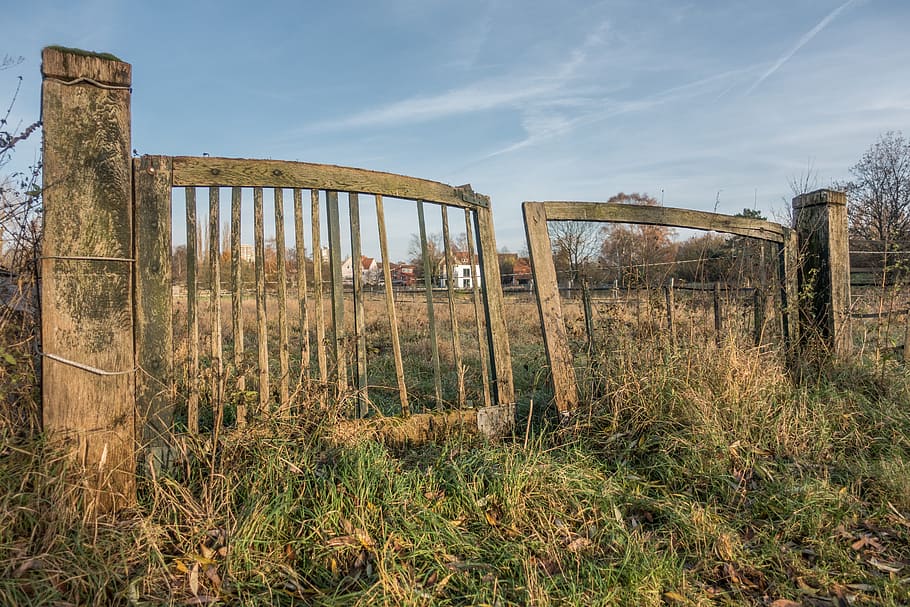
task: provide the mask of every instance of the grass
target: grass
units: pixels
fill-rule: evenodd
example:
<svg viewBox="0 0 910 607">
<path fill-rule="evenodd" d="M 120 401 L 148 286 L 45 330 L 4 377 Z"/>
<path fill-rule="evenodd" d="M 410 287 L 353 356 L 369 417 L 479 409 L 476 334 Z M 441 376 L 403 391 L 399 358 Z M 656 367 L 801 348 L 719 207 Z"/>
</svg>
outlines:
<svg viewBox="0 0 910 607">
<path fill-rule="evenodd" d="M 78 492 L 73 465 L 43 439 L 3 436 L 0 460 L 0 605 L 156 605 L 161 604 L 354 605 L 903 605 L 910 604 L 910 385 L 905 369 L 892 361 L 846 364 L 800 374 L 812 378 L 795 384 L 769 348 L 754 349 L 733 338 L 715 345 L 713 338 L 674 346 L 614 313 L 615 329 L 599 332 L 596 347 L 585 359 L 585 406 L 568 427 L 556 427 L 547 404 L 540 343 L 529 308 L 510 307 L 516 383 L 536 398 L 529 432 L 497 444 L 464 435 L 406 450 L 366 440 L 335 445 L 316 414 L 293 426 L 265 420 L 226 434 L 213 454 L 209 439 L 182 440 L 182 456 L 171 471 L 142 480 L 137 508 L 118 516 L 86 521 L 78 511 L 55 506 Z M 521 417 L 530 414 L 529 402 L 521 402 Z"/>
</svg>

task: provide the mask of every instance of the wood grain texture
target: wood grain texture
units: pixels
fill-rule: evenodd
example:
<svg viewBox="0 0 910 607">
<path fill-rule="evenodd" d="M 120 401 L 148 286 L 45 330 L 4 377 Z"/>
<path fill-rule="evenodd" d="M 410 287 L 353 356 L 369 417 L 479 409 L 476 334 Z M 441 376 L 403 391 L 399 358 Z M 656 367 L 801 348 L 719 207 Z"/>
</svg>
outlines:
<svg viewBox="0 0 910 607">
<path fill-rule="evenodd" d="M 176 185 L 264 187 L 285 187 L 374 194 L 411 200 L 423 200 L 466 208 L 484 207 L 488 205 L 487 197 L 473 193 L 469 185 L 456 187 L 433 181 L 394 174 L 340 166 L 272 160 L 235 159 L 207 157 L 174 157 L 174 177 Z"/>
<path fill-rule="evenodd" d="M 850 281 L 848 227 L 845 193 L 829 190 L 818 190 L 793 199 L 794 222 L 797 233 L 800 256 L 799 275 L 800 290 L 806 289 L 810 296 L 801 301 L 800 317 L 804 324 L 800 331 L 804 343 L 816 342 L 836 356 L 848 356 L 851 349 L 850 320 Z"/>
<path fill-rule="evenodd" d="M 192 187 L 186 187 L 185 195 L 187 255 L 187 332 L 188 346 L 187 377 L 188 400 L 187 405 L 187 419 L 188 432 L 194 435 L 198 433 L 199 425 L 199 341 L 198 303 L 198 286 L 197 277 L 198 259 L 196 189 Z"/>
<path fill-rule="evenodd" d="M 279 188 L 274 188 L 274 210 L 276 237 L 277 291 L 277 307 L 279 368 L 278 387 L 278 408 L 281 415 L 286 417 L 290 416 L 289 385 L 290 370 L 289 365 L 289 339 L 287 317 L 287 288 L 286 249 L 283 190 Z"/>
<path fill-rule="evenodd" d="M 588 221 L 629 223 L 709 230 L 776 242 L 783 242 L 786 228 L 777 223 L 754 219 L 742 218 L 708 212 L 666 207 L 595 202 L 548 201 L 534 204 L 544 204 L 548 221 Z"/>
<path fill-rule="evenodd" d="M 441 411 L 443 407 L 441 381 L 441 371 L 433 296 L 432 268 L 428 252 L 428 243 L 425 220 L 424 203 L 418 200 L 417 204 L 419 235 L 423 268 L 423 280 L 425 289 L 428 321 L 429 337 L 434 375 L 434 393 L 436 410 Z"/>
<path fill-rule="evenodd" d="M 298 380 L 301 391 L 310 374 L 310 346 L 308 300 L 306 256 L 305 249 L 302 193 L 301 189 L 295 189 L 293 193 L 294 220 L 295 230 L 295 245 L 297 272 L 297 291 L 299 311 L 300 357 L 300 372 Z"/>
<path fill-rule="evenodd" d="M 246 371 L 244 359 L 245 348 L 244 339 L 243 306 L 243 293 L 241 243 L 242 189 L 235 186 L 232 191 L 230 239 L 231 261 L 231 298 L 233 342 L 233 360 L 236 376 L 236 388 L 241 396 L 237 403 L 236 418 L 238 427 L 244 427 L 247 422 L 247 408 L 245 395 L 246 387 Z"/>
<path fill-rule="evenodd" d="M 492 403 L 490 381 L 489 347 L 486 340 L 485 319 L 480 293 L 479 276 L 476 275 L 477 261 L 476 257 L 472 223 L 472 211 L 465 209 L 465 230 L 469 263 L 471 268 L 472 280 L 471 290 L 474 310 L 476 334 L 481 368 L 481 379 L 483 395 L 483 407 L 490 407 Z"/>
<path fill-rule="evenodd" d="M 325 328 L 326 324 L 324 306 L 323 266 L 324 261 L 322 255 L 320 209 L 319 192 L 314 189 L 311 193 L 311 203 L 312 239 L 314 270 L 314 307 L 316 319 L 317 357 L 319 376 L 324 392 L 328 381 L 327 358 L 325 338 Z"/>
<path fill-rule="evenodd" d="M 336 397 L 341 400 L 347 389 L 347 377 L 345 353 L 344 299 L 343 280 L 341 270 L 342 261 L 341 254 L 340 219 L 338 200 L 338 192 L 332 191 L 326 191 L 329 248 L 333 333 L 332 348 L 335 365 Z"/>
<path fill-rule="evenodd" d="M 86 78 L 106 85 L 130 87 L 131 83 L 131 64 L 120 61 L 116 61 L 96 53 L 72 52 L 56 47 L 47 47 L 43 49 L 41 70 L 45 79 L 58 79 L 66 82 L 79 78 Z"/>
<path fill-rule="evenodd" d="M 391 264 L 388 252 L 388 243 L 382 195 L 376 195 L 375 202 L 383 270 L 387 314 L 389 323 L 395 369 L 402 415 L 409 416 L 410 410 L 407 388 L 405 380 L 399 333 L 398 323 L 391 272 Z"/>
<path fill-rule="evenodd" d="M 441 209 L 445 263 L 446 265 L 447 291 L 452 340 L 453 356 L 455 366 L 458 406 L 462 409 L 466 404 L 466 398 L 464 378 L 464 368 L 458 322 L 456 311 L 454 286 L 457 279 L 454 273 L 454 257 L 451 243 L 447 207 L 442 204 Z"/>
<path fill-rule="evenodd" d="M 211 353 L 210 381 L 215 431 L 218 432 L 223 416 L 223 380 L 223 348 L 221 303 L 220 202 L 220 195 L 219 188 L 213 186 L 209 191 L 209 229 L 208 233 L 210 280 Z"/>
<path fill-rule="evenodd" d="M 263 188 L 254 188 L 253 194 L 254 206 L 254 240 L 255 262 L 256 300 L 257 330 L 259 410 L 261 414 L 267 414 L 270 397 L 270 384 L 268 350 L 267 315 L 267 306 L 265 284 L 265 255 L 263 205 Z"/>
<path fill-rule="evenodd" d="M 160 467 L 168 464 L 174 418 L 173 319 L 171 284 L 171 181 L 170 158 L 162 156 L 145 156 L 133 160 L 134 209 L 136 275 L 135 298 L 135 339 L 138 370 L 136 380 L 137 426 L 140 444 L 155 465 Z"/>
<path fill-rule="evenodd" d="M 349 207 L 350 231 L 352 254 L 352 275 L 354 306 L 354 318 L 356 373 L 355 377 L 356 381 L 357 395 L 355 410 L 355 417 L 361 418 L 366 416 L 368 410 L 366 326 L 362 278 L 362 256 L 359 199 L 357 193 L 349 193 Z"/>
<path fill-rule="evenodd" d="M 544 337 L 544 342 L 554 388 L 554 398 L 559 412 L 564 416 L 576 410 L 579 401 L 572 354 L 569 345 L 559 293 L 557 277 L 547 225 L 547 213 L 546 206 L 542 204 L 525 202 L 522 206 L 534 284 Z"/>
<path fill-rule="evenodd" d="M 504 305 L 492 213 L 489 208 L 476 209 L 475 216 L 480 252 L 480 261 L 485 299 L 488 340 L 491 346 L 491 371 L 495 388 L 495 404 L 500 405 L 514 404 L 515 399 L 510 347 L 503 309 Z"/>
<path fill-rule="evenodd" d="M 88 511 L 109 511 L 129 506 L 135 502 L 135 417 L 136 409 L 132 263 L 119 261 L 65 260 L 60 257 L 93 256 L 131 259 L 133 255 L 132 167 L 130 155 L 130 94 L 128 90 L 107 90 L 89 85 L 66 86 L 53 78 L 68 80 L 84 77 L 111 78 L 128 85 L 130 65 L 45 48 L 43 55 L 45 80 L 42 87 L 44 212 L 44 239 L 42 245 L 42 347 L 45 353 L 120 374 L 111 376 L 99 376 L 45 357 L 42 368 L 43 429 L 56 440 L 63 441 L 85 468 L 85 504 Z"/>
</svg>

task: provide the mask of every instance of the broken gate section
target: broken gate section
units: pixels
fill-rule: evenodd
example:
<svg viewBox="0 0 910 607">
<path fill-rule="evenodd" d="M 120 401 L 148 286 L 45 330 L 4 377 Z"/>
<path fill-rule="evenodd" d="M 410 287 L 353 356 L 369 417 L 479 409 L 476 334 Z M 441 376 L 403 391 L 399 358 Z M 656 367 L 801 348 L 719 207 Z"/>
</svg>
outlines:
<svg viewBox="0 0 910 607">
<path fill-rule="evenodd" d="M 548 202 L 523 202 L 523 214 L 546 351 L 553 380 L 554 396 L 559 412 L 564 416 L 570 415 L 578 405 L 579 398 L 573 361 L 565 326 L 550 238 L 547 228 L 547 221 L 583 221 L 643 224 L 716 231 L 773 242 L 777 245 L 779 264 L 778 270 L 783 334 L 786 352 L 796 339 L 796 305 L 797 287 L 796 278 L 797 244 L 795 231 L 776 223 L 694 210 L 611 203 L 546 201 Z"/>
</svg>

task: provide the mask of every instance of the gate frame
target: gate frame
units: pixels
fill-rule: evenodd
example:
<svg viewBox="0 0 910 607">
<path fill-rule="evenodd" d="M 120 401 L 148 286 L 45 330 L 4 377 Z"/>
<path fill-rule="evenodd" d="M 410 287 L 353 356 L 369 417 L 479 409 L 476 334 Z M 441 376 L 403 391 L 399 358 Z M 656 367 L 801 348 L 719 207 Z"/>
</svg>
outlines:
<svg viewBox="0 0 910 607">
<path fill-rule="evenodd" d="M 722 214 L 678 208 L 599 202 L 547 201 L 541 202 L 527 201 L 522 204 L 522 208 L 534 283 L 547 357 L 551 372 L 557 409 L 563 418 L 570 416 L 579 404 L 577 381 L 565 326 L 550 238 L 547 226 L 547 221 L 583 221 L 607 223 L 629 223 L 715 231 L 773 242 L 778 248 L 781 307 L 785 354 L 789 360 L 792 346 L 796 342 L 797 264 L 798 257 L 796 231 L 779 224 L 763 220 L 735 217 Z"/>
</svg>

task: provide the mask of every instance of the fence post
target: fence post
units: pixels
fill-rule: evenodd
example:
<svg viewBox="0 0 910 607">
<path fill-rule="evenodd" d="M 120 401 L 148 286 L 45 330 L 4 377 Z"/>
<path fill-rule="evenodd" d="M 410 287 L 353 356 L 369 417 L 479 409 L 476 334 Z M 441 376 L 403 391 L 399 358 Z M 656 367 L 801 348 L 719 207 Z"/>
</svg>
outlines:
<svg viewBox="0 0 910 607">
<path fill-rule="evenodd" d="M 44 429 L 64 442 L 84 469 L 84 500 L 86 511 L 102 512 L 120 509 L 135 502 L 135 365 L 132 288 L 133 272 L 130 119 L 131 66 L 113 57 L 50 46 L 42 52 L 42 88 L 44 200 L 43 282 L 42 305 L 43 382 L 42 395 Z"/>
<path fill-rule="evenodd" d="M 148 464 L 160 467 L 168 465 L 174 415 L 173 345 L 171 275 L 171 159 L 164 156 L 145 156 L 133 160 L 135 247 L 135 335 L 137 370 L 136 383 L 137 413 L 137 437 L 141 442 Z"/>
<path fill-rule="evenodd" d="M 797 196 L 792 202 L 800 255 L 799 272 L 799 292 L 807 294 L 800 298 L 801 345 L 805 346 L 814 340 L 835 356 L 849 355 L 851 345 L 850 322 L 850 286 L 849 249 L 846 196 L 843 192 L 823 189 Z"/>
</svg>

